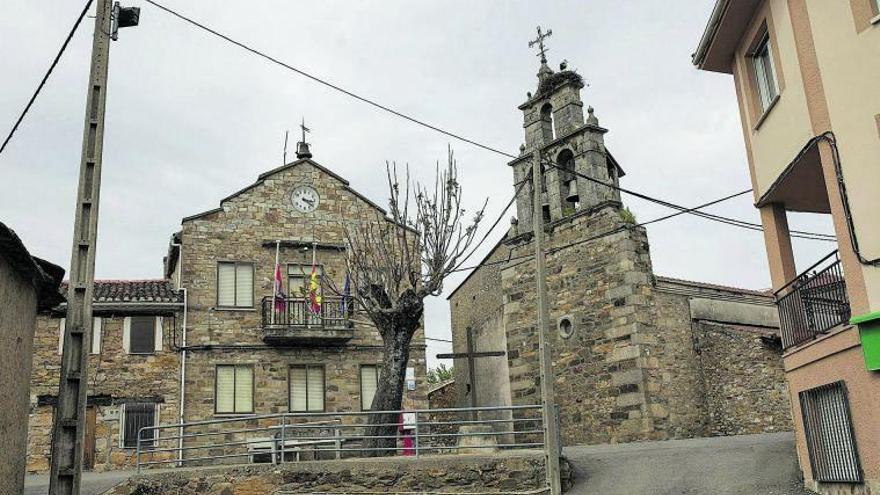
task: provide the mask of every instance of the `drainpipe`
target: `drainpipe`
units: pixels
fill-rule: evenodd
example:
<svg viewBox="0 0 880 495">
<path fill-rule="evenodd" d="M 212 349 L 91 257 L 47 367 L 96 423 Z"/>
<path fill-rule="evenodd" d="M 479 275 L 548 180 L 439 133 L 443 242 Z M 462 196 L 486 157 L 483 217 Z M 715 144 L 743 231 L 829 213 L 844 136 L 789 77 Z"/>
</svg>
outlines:
<svg viewBox="0 0 880 495">
<path fill-rule="evenodd" d="M 178 248 L 178 262 L 177 279 L 176 283 L 178 290 L 183 294 L 182 338 L 181 347 L 180 370 L 180 382 L 178 412 L 179 412 L 178 423 L 182 424 L 184 420 L 185 391 L 187 344 L 187 322 L 188 300 L 188 293 L 186 288 L 181 287 L 182 257 L 182 243 L 176 243 L 172 242 L 171 246 Z M 183 463 L 183 427 L 180 427 L 178 435 L 178 467 L 181 467 Z"/>
</svg>

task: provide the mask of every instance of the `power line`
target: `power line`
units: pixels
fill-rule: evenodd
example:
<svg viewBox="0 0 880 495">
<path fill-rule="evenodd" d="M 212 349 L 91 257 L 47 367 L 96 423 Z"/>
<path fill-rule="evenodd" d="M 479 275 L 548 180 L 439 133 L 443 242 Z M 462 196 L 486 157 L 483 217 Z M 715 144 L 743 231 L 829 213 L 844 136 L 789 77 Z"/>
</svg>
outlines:
<svg viewBox="0 0 880 495">
<path fill-rule="evenodd" d="M 681 213 L 687 213 L 696 215 L 706 219 L 750 230 L 763 231 L 763 226 L 732 218 L 698 212 L 692 209 L 621 187 L 614 184 L 605 182 L 580 172 L 568 169 L 558 165 L 549 160 L 544 159 L 542 163 L 585 179 L 589 181 L 638 198 L 673 209 L 677 210 Z M 813 240 L 820 240 L 832 242 L 836 242 L 836 238 L 827 234 L 799 231 L 791 231 L 791 236 Z M 752 189 L 748 189 L 727 198 L 738 196 L 752 191 Z M 651 221 L 654 222 L 659 221 L 659 219 Z"/>
<path fill-rule="evenodd" d="M 447 343 L 452 343 L 452 340 L 442 339 L 428 337 L 424 337 L 425 340 L 432 341 Z"/>
<path fill-rule="evenodd" d="M 287 69 L 297 73 L 323 85 L 346 95 L 421 126 L 489 151 L 512 158 L 516 156 L 436 126 L 432 125 L 348 90 L 298 68 L 292 66 L 246 44 L 235 40 L 226 35 L 204 25 L 175 11 L 152 0 L 144 0 L 148 3 L 186 22 L 273 63 Z"/>
<path fill-rule="evenodd" d="M 182 20 L 223 40 L 286 69 L 294 72 L 350 97 L 418 125 L 435 131 L 447 136 L 509 158 L 518 158 L 518 156 L 433 125 L 360 95 L 280 60 L 188 17 L 153 0 L 144 0 L 148 3 Z M 697 212 L 688 208 L 611 184 L 606 183 L 580 173 L 574 172 L 579 176 L 591 181 L 650 202 L 707 219 L 751 230 L 763 230 L 763 226 L 740 220 L 702 212 Z M 833 236 L 817 233 L 797 231 L 791 231 L 792 236 L 815 240 L 836 240 Z M 551 166 L 561 168 L 548 161 Z"/>
<path fill-rule="evenodd" d="M 34 103 L 60 59 L 91 5 L 94 0 L 87 0 L 83 9 L 73 26 L 44 76 L 22 112 L 13 126 L 8 135 L 0 146 L 0 155 L 4 151 L 14 134 Z"/>
</svg>

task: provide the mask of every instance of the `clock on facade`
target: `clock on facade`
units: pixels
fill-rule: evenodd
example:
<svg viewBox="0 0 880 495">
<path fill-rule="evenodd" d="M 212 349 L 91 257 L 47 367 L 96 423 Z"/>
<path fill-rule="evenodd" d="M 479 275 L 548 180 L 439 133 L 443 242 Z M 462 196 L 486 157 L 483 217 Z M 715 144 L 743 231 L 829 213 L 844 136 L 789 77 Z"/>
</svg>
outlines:
<svg viewBox="0 0 880 495">
<path fill-rule="evenodd" d="M 314 211 L 318 206 L 320 199 L 317 191 L 313 187 L 306 185 L 301 185 L 294 188 L 290 195 L 291 202 L 296 210 L 306 213 Z"/>
</svg>

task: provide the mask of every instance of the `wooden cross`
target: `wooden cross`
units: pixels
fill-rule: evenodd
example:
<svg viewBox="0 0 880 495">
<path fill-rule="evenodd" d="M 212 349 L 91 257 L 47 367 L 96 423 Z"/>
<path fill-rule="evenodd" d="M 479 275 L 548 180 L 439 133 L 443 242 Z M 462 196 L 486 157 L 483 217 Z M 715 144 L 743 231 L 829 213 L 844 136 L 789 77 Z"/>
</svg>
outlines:
<svg viewBox="0 0 880 495">
<path fill-rule="evenodd" d="M 472 407 L 471 416 L 473 420 L 477 420 L 477 411 L 474 409 L 477 407 L 476 390 L 476 382 L 475 359 L 487 357 L 497 357 L 506 355 L 505 351 L 492 351 L 476 352 L 474 342 L 472 328 L 468 327 L 466 331 L 467 347 L 467 352 L 463 353 L 436 354 L 437 359 L 446 359 L 467 358 L 468 364 L 470 402 Z"/>
<path fill-rule="evenodd" d="M 546 63 L 546 58 L 545 54 L 549 49 L 545 48 L 544 43 L 544 39 L 550 37 L 552 34 L 552 29 L 548 29 L 546 33 L 543 33 L 539 25 L 537 28 L 537 37 L 535 40 L 529 41 L 529 46 L 530 48 L 537 44 L 539 47 L 538 54 L 541 59 L 541 63 Z"/>
</svg>

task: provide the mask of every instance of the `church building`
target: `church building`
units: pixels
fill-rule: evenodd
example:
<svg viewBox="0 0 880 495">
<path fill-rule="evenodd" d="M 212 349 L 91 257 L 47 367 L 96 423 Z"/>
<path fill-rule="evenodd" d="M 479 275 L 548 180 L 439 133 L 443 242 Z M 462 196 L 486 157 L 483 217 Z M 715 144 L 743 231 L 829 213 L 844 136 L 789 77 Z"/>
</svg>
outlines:
<svg viewBox="0 0 880 495">
<path fill-rule="evenodd" d="M 475 358 L 472 385 L 466 358 L 455 359 L 458 405 L 521 405 L 541 403 L 540 391 L 533 225 L 532 163 L 537 155 L 541 159 L 540 206 L 544 225 L 552 362 L 564 444 L 620 442 L 791 430 L 791 421 L 782 364 L 777 315 L 771 293 L 657 276 L 652 269 L 647 233 L 624 207 L 617 186 L 624 171 L 603 143 L 606 132 L 592 106 L 585 109 L 581 97 L 582 77 L 563 63 L 558 71 L 550 69 L 542 52 L 537 87 L 518 108 L 523 112 L 525 137 L 520 156 L 509 162 L 518 212 L 508 232 L 470 275 L 449 295 L 454 351 L 465 354 L 469 332 L 476 352 L 504 351 L 504 356 Z"/>
</svg>

